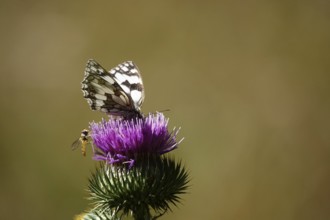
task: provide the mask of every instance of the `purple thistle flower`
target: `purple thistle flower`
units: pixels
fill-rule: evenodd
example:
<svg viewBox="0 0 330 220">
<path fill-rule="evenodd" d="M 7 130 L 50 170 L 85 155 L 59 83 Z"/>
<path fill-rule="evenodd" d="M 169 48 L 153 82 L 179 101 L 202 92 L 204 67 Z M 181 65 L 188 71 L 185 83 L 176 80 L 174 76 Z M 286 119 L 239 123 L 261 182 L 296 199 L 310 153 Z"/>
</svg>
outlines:
<svg viewBox="0 0 330 220">
<path fill-rule="evenodd" d="M 128 120 L 110 118 L 109 122 L 103 119 L 99 124 L 94 122 L 90 124 L 91 132 L 91 137 L 98 150 L 95 152 L 94 159 L 97 160 L 103 160 L 111 164 L 120 163 L 128 163 L 131 167 L 139 156 L 146 155 L 161 155 L 175 149 L 182 140 L 182 139 L 178 142 L 175 140 L 179 130 L 174 128 L 172 132 L 168 132 L 167 127 L 168 121 L 162 113 L 157 113 L 155 114 L 150 114 L 144 118 L 139 118 Z"/>
</svg>

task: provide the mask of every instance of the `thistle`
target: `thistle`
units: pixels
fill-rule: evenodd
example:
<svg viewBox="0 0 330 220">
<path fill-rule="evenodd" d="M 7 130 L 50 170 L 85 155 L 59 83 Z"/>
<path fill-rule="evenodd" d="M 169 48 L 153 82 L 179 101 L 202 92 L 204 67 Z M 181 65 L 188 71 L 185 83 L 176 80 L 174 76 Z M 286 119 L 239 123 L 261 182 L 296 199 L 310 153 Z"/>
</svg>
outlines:
<svg viewBox="0 0 330 220">
<path fill-rule="evenodd" d="M 103 160 L 110 164 L 127 163 L 132 167 L 136 160 L 146 155 L 159 156 L 175 149 L 182 140 L 178 142 L 176 140 L 176 136 L 179 130 L 175 129 L 169 133 L 167 129 L 168 121 L 163 114 L 159 113 L 155 115 L 150 115 L 142 119 L 138 118 L 129 120 L 115 119 L 111 119 L 108 121 L 103 120 L 101 123 L 91 123 L 91 136 L 95 145 L 98 150 L 93 158 L 96 160 Z"/>
<path fill-rule="evenodd" d="M 89 198 L 92 202 L 92 210 L 82 215 L 79 219 L 91 220 L 94 219 L 121 219 L 126 216 L 132 216 L 134 219 L 141 220 L 155 219 L 161 216 L 171 209 L 171 204 L 177 206 L 180 201 L 180 195 L 186 192 L 188 181 L 188 174 L 181 162 L 177 162 L 171 157 L 165 154 L 177 148 L 182 139 L 177 142 L 177 135 L 180 129 L 173 129 L 170 133 L 168 130 L 168 121 L 162 113 L 156 113 L 140 118 L 135 118 L 127 120 L 112 118 L 96 123 L 90 123 L 91 137 L 95 150 L 93 159 L 100 161 L 99 166 L 89 179 Z"/>
</svg>

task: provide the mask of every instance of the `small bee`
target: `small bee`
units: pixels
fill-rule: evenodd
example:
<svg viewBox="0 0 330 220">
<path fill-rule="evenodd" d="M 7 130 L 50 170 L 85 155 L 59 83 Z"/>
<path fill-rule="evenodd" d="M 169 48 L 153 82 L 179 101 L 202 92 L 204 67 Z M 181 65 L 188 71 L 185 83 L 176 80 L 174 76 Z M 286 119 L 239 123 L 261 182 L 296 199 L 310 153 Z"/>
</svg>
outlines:
<svg viewBox="0 0 330 220">
<path fill-rule="evenodd" d="M 89 142 L 89 138 L 88 140 L 89 135 L 89 131 L 87 129 L 83 129 L 85 130 L 82 130 L 80 138 L 73 142 L 72 146 L 71 147 L 72 150 L 75 150 L 80 147 L 81 149 L 82 155 L 85 156 L 86 156 L 86 146 Z"/>
</svg>

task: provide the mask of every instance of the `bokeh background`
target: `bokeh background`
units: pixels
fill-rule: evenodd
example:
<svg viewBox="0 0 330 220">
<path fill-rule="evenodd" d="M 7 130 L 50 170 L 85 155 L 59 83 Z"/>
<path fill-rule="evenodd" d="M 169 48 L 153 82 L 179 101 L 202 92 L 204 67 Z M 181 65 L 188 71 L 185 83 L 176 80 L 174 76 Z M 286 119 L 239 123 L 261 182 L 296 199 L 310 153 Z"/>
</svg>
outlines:
<svg viewBox="0 0 330 220">
<path fill-rule="evenodd" d="M 87 180 L 96 163 L 92 161 L 90 148 L 86 158 L 82 157 L 79 151 L 72 152 L 70 146 L 90 121 L 97 121 L 106 115 L 90 110 L 80 91 L 86 60 L 92 57 L 109 69 L 126 60 L 133 60 L 141 69 L 146 91 L 146 97 L 143 109 L 144 113 L 170 109 L 166 114 L 170 119 L 170 127 L 182 126 L 180 137 L 185 137 L 184 141 L 174 153 L 175 157 L 183 160 L 191 175 L 191 189 L 183 198 L 181 205 L 162 219 L 254 220 L 277 219 L 285 220 L 330 219 L 330 96 L 330 2 L 325 0 L 305 1 L 168 1 L 153 0 L 143 1 L 124 0 L 70 1 L 18 1 L 2 0 L 0 4 L 1 45 L 0 105 L 1 128 L 0 169 L 0 213 L 2 219 L 71 219 L 89 206 L 86 197 Z"/>
</svg>

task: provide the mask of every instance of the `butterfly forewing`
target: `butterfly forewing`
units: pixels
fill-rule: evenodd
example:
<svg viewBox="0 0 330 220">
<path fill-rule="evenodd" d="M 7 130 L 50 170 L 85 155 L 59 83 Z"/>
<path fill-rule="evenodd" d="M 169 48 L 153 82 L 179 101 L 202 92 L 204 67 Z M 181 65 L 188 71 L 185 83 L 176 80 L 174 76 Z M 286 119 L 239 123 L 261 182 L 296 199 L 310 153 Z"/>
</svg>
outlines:
<svg viewBox="0 0 330 220">
<path fill-rule="evenodd" d="M 137 67 L 132 61 L 125 62 L 112 69 L 108 72 L 99 64 L 93 60 L 88 60 L 85 72 L 85 77 L 82 83 L 82 89 L 84 96 L 93 110 L 99 110 L 106 113 L 122 116 L 126 118 L 137 116 L 141 116 L 140 109 L 144 99 L 144 91 L 141 76 Z"/>
</svg>

